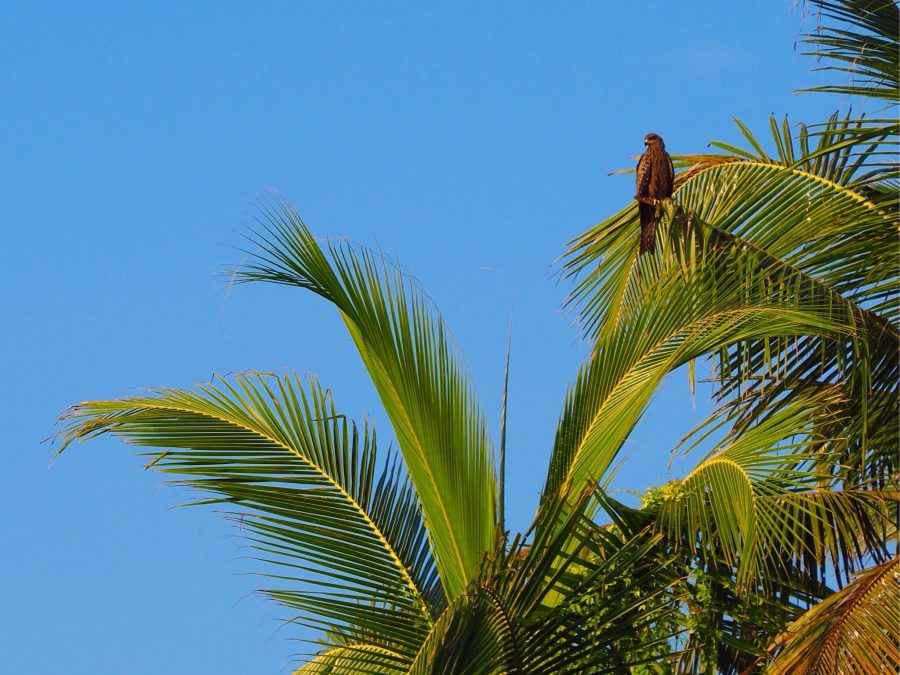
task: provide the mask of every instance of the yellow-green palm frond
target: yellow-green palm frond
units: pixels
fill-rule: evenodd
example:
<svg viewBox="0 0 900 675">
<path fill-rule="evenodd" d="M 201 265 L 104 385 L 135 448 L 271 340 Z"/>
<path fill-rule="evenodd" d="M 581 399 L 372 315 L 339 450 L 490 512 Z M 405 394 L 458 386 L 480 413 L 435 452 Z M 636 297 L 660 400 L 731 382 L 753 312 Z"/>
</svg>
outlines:
<svg viewBox="0 0 900 675">
<path fill-rule="evenodd" d="M 238 271 L 240 281 L 266 281 L 308 289 L 333 303 L 343 319 L 380 396 L 395 433 L 424 514 L 435 559 L 445 591 L 450 599 L 462 591 L 477 572 L 484 554 L 493 548 L 496 523 L 497 487 L 493 451 L 484 416 L 450 334 L 421 288 L 381 257 L 337 242 L 322 249 L 290 205 L 281 201 L 264 210 L 265 226 L 254 238 L 260 248 L 253 253 L 255 261 Z"/>
<path fill-rule="evenodd" d="M 602 324 L 594 350 L 569 392 L 557 433 L 545 495 L 551 495 L 563 485 L 580 486 L 602 478 L 663 378 L 676 367 L 728 346 L 750 341 L 810 335 L 832 340 L 851 341 L 858 338 L 860 326 L 857 309 L 804 275 L 790 269 L 760 250 L 733 239 L 723 241 L 695 217 L 677 207 L 670 207 L 667 222 L 658 227 L 659 256 L 641 256 L 620 295 L 615 314 Z"/>
<path fill-rule="evenodd" d="M 358 675 L 363 672 L 373 675 L 398 675 L 408 672 L 408 664 L 401 656 L 389 650 L 362 643 L 357 643 L 328 649 L 319 653 L 302 667 L 294 671 L 293 675 Z"/>
<path fill-rule="evenodd" d="M 810 609 L 773 642 L 769 651 L 774 657 L 766 671 L 775 675 L 803 672 L 812 675 L 847 675 L 859 673 L 881 673 L 896 672 L 900 667 L 900 622 L 897 617 L 900 604 L 900 556 L 864 571 L 849 585 Z"/>
<path fill-rule="evenodd" d="M 297 376 L 280 377 L 245 374 L 199 386 L 196 390 L 163 389 L 141 397 L 81 403 L 64 413 L 60 453 L 74 442 L 109 433 L 138 446 L 155 448 L 148 466 L 176 478 L 173 482 L 210 495 L 197 503 L 222 505 L 235 509 L 231 515 L 268 571 L 264 576 L 288 587 L 264 589 L 266 594 L 300 613 L 296 621 L 333 634 L 342 641 L 363 641 L 411 659 L 445 602 L 415 494 L 402 466 L 395 458 L 377 456 L 374 431 L 366 424 L 360 429 L 336 409 L 330 393 L 312 379 L 305 388 Z"/>
</svg>

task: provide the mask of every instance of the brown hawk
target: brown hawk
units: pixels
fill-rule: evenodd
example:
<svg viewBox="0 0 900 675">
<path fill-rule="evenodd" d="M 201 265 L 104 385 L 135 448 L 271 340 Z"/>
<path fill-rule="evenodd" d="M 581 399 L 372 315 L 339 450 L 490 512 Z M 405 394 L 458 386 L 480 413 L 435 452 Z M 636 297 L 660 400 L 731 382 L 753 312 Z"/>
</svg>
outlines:
<svg viewBox="0 0 900 675">
<path fill-rule="evenodd" d="M 673 190 L 674 168 L 670 155 L 666 152 L 663 140 L 657 133 L 649 133 L 643 138 L 646 148 L 637 165 L 636 190 L 635 198 L 658 200 L 670 198 Z M 640 253 L 655 252 L 655 233 L 658 216 L 658 206 L 638 200 L 638 206 L 641 226 Z"/>
</svg>

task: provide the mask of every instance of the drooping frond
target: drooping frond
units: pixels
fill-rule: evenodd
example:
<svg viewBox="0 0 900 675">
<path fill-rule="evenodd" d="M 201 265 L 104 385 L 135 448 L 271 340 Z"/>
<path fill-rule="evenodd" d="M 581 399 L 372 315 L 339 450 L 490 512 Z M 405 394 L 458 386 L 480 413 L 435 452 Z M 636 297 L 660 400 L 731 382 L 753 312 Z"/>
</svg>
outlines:
<svg viewBox="0 0 900 675">
<path fill-rule="evenodd" d="M 853 484 L 868 481 L 882 486 L 895 467 L 896 425 L 890 423 L 897 405 L 898 355 L 900 336 L 897 326 L 898 289 L 896 267 L 898 252 L 897 191 L 875 191 L 869 174 L 848 156 L 842 130 L 851 122 L 835 120 L 832 139 L 822 139 L 812 158 L 803 134 L 796 154 L 789 130 L 773 125 L 780 157 L 772 160 L 749 131 L 744 130 L 753 149 L 729 156 L 695 156 L 696 167 L 679 175 L 675 200 L 690 212 L 690 230 L 702 230 L 701 240 L 716 240 L 720 249 L 755 249 L 772 274 L 772 284 L 783 284 L 785 278 L 801 279 L 855 315 L 859 328 L 855 339 L 802 335 L 746 340 L 717 350 L 721 375 L 719 397 L 733 405 L 732 414 L 749 422 L 776 401 L 804 387 L 840 389 L 848 415 L 841 417 L 847 424 L 832 435 L 845 439 L 845 465 L 853 468 L 847 479 Z M 613 330 L 633 307 L 641 307 L 648 292 L 647 270 L 639 273 L 635 263 L 636 211 L 631 207 L 581 237 L 570 250 L 565 273 L 583 275 L 570 300 L 579 307 L 584 329 L 600 343 L 602 332 Z M 661 251 L 663 270 L 672 254 L 684 264 L 694 264 L 700 252 L 683 238 L 690 233 L 673 222 L 669 248 Z M 879 174 L 896 170 L 896 163 Z M 831 141 L 841 147 L 829 151 Z"/>
<path fill-rule="evenodd" d="M 829 438 L 818 435 L 819 419 L 833 414 L 828 401 L 816 396 L 805 396 L 782 405 L 756 424 L 728 434 L 688 476 L 667 486 L 656 517 L 656 529 L 666 532 L 676 547 L 685 545 L 690 553 L 710 561 L 719 561 L 734 572 L 738 589 L 763 584 L 782 586 L 788 583 L 796 566 L 814 581 L 824 581 L 826 561 L 833 561 L 838 577 L 849 574 L 863 558 L 886 556 L 885 543 L 892 530 L 898 495 L 875 490 L 840 489 L 827 469 L 836 455 Z"/>
<path fill-rule="evenodd" d="M 327 254 L 316 242 L 292 207 L 282 201 L 265 210 L 266 228 L 256 236 L 255 262 L 239 271 L 241 281 L 266 281 L 305 288 L 332 302 L 344 320 L 375 385 L 396 435 L 422 507 L 435 559 L 445 591 L 450 599 L 462 591 L 477 572 L 484 554 L 493 547 L 496 523 L 497 488 L 493 452 L 483 415 L 449 332 L 421 290 L 396 268 L 370 252 L 339 244 L 328 245 Z"/>
<path fill-rule="evenodd" d="M 900 556 L 863 572 L 848 586 L 810 609 L 773 642 L 769 650 L 775 657 L 765 672 L 777 675 L 802 672 L 811 675 L 848 675 L 858 673 L 880 673 L 897 672 L 900 667 L 900 622 L 897 617 L 900 604 Z"/>
<path fill-rule="evenodd" d="M 261 559 L 269 563 L 270 579 L 289 582 L 287 589 L 268 589 L 267 594 L 301 613 L 296 621 L 411 659 L 445 602 L 415 495 L 401 465 L 394 459 L 377 458 L 374 433 L 366 424 L 361 430 L 336 410 L 330 394 L 312 379 L 306 388 L 295 375 L 281 378 L 247 374 L 202 385 L 196 390 L 165 389 L 146 396 L 78 404 L 64 413 L 60 453 L 72 443 L 104 434 L 113 434 L 137 446 L 157 448 L 149 465 L 167 475 L 178 476 L 173 482 L 211 495 L 199 503 L 221 504 L 235 509 L 233 516 Z"/>
<path fill-rule="evenodd" d="M 850 486 L 869 482 L 882 487 L 895 470 L 896 425 L 891 423 L 898 401 L 900 331 L 897 323 L 898 289 L 896 261 L 898 254 L 897 189 L 881 190 L 885 177 L 896 175 L 896 159 L 872 170 L 867 149 L 852 164 L 844 135 L 851 122 L 832 119 L 833 136 L 822 138 L 818 149 L 811 154 L 801 132 L 801 158 L 791 157 L 793 142 L 786 128 L 779 138 L 778 126 L 772 127 L 782 158 L 776 161 L 744 151 L 745 159 L 736 158 L 730 163 L 708 162 L 708 157 L 698 157 L 698 168 L 679 194 L 679 200 L 713 223 L 716 236 L 759 248 L 795 274 L 804 276 L 854 310 L 861 328 L 858 340 L 840 341 L 800 335 L 793 339 L 746 342 L 719 352 L 719 398 L 729 403 L 732 415 L 748 424 L 779 400 L 806 389 L 839 392 L 846 414 L 840 417 L 844 424 L 827 435 L 845 440 L 842 462 Z M 752 146 L 761 145 L 746 131 Z"/>
<path fill-rule="evenodd" d="M 869 188 L 865 175 L 859 177 L 856 170 L 841 167 L 849 158 L 837 150 L 833 156 L 821 155 L 816 159 L 801 159 L 793 164 L 746 159 L 700 167 L 679 186 L 675 197 L 679 204 L 710 225 L 764 250 L 767 254 L 808 275 L 864 308 L 893 319 L 898 307 L 898 290 L 895 283 L 898 228 L 897 219 L 898 194 L 882 193 Z"/>
</svg>

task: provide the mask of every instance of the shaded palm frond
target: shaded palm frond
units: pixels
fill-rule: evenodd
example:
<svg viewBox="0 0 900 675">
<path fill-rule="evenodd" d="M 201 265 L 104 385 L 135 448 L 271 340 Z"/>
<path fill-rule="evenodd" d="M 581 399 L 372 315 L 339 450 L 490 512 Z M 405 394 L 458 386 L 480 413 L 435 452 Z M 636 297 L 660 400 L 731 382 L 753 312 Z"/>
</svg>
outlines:
<svg viewBox="0 0 900 675">
<path fill-rule="evenodd" d="M 240 281 L 266 281 L 305 288 L 332 302 L 341 314 L 378 391 L 396 435 L 423 510 L 434 555 L 446 593 L 450 599 L 462 591 L 477 572 L 483 555 L 493 547 L 496 526 L 497 486 L 492 448 L 483 414 L 449 332 L 422 291 L 399 270 L 374 254 L 339 244 L 329 244 L 326 255 L 289 204 L 280 201 L 264 211 L 265 227 L 254 239 L 259 246 L 254 262 L 239 270 Z"/>
<path fill-rule="evenodd" d="M 828 438 L 817 435 L 819 418 L 833 414 L 819 395 L 793 399 L 750 427 L 727 435 L 685 479 L 667 485 L 656 518 L 656 528 L 666 533 L 675 546 L 685 546 L 694 555 L 734 570 L 736 590 L 761 585 L 785 586 L 799 567 L 812 582 L 824 582 L 826 562 L 833 561 L 838 578 L 851 573 L 864 559 L 885 559 L 897 501 L 896 493 L 835 488 L 831 474 L 818 468 L 834 462 Z"/>
<path fill-rule="evenodd" d="M 604 494 L 599 501 L 603 510 L 623 533 L 634 533 L 637 528 L 648 528 L 661 537 L 654 553 L 656 560 L 676 579 L 669 592 L 678 601 L 679 613 L 666 619 L 679 627 L 666 653 L 665 663 L 674 668 L 663 672 L 692 673 L 720 672 L 726 675 L 736 675 L 760 660 L 772 638 L 828 592 L 823 585 L 810 578 L 797 567 L 791 567 L 790 561 L 762 577 L 757 584 L 736 584 L 734 567 L 729 566 L 714 545 L 701 549 L 697 547 L 697 537 L 689 534 L 682 540 L 659 526 L 660 509 L 669 505 L 680 484 L 675 482 L 658 488 L 652 488 L 643 496 L 641 509 L 628 508 Z"/>
<path fill-rule="evenodd" d="M 374 432 L 365 424 L 361 430 L 336 410 L 330 394 L 313 379 L 305 388 L 296 375 L 281 378 L 245 373 L 230 380 L 221 379 L 192 390 L 165 389 L 146 396 L 78 404 L 64 413 L 60 453 L 73 442 L 113 433 L 134 445 L 163 449 L 149 454 L 152 466 L 164 474 L 178 476 L 173 482 L 212 495 L 198 503 L 226 505 L 239 509 L 233 516 L 261 559 L 273 564 L 269 578 L 290 582 L 288 590 L 272 589 L 264 592 L 302 614 L 295 621 L 407 656 L 413 655 L 445 602 L 415 494 L 402 466 L 393 458 L 378 460 Z"/>
<path fill-rule="evenodd" d="M 698 569 L 694 566 L 681 598 L 686 611 L 683 618 L 686 629 L 683 639 L 676 643 L 675 665 L 674 672 L 687 675 L 714 672 L 724 675 L 734 675 L 755 672 L 754 667 L 765 655 L 765 649 L 771 639 L 783 630 L 786 625 L 800 615 L 809 604 L 820 600 L 822 593 L 813 595 L 802 590 L 808 582 L 800 575 L 789 584 L 774 591 L 771 584 L 757 587 L 744 587 L 738 594 L 733 579 L 727 571 L 714 568 Z"/>
<path fill-rule="evenodd" d="M 897 613 L 900 606 L 900 556 L 862 572 L 851 584 L 810 609 L 773 642 L 769 650 L 774 657 L 766 672 L 777 674 L 803 672 L 812 675 L 841 675 L 853 673 L 871 673 L 896 672 L 900 666 L 900 624 Z"/>
<path fill-rule="evenodd" d="M 659 539 L 646 529 L 625 535 L 596 527 L 584 514 L 590 492 L 584 492 L 577 498 L 545 501 L 529 534 L 515 538 L 509 549 L 487 559 L 478 581 L 444 611 L 425 644 L 412 672 L 555 674 L 560 673 L 619 672 L 629 667 L 661 660 L 678 628 L 676 600 L 669 593 L 674 576 L 652 551 Z"/>
<path fill-rule="evenodd" d="M 630 668 L 663 662 L 669 656 L 672 641 L 680 631 L 679 603 L 672 590 L 682 570 L 670 565 L 673 557 L 659 554 L 660 538 L 638 519 L 621 516 L 621 527 L 597 526 L 587 515 L 607 497 L 601 490 L 584 490 L 575 498 L 562 493 L 543 501 L 531 530 L 534 539 L 526 546 L 522 538 L 512 549 L 511 556 L 521 560 L 507 580 L 507 590 L 501 597 L 514 614 L 524 616 L 519 639 L 527 672 L 546 673 L 627 672 Z"/>
</svg>

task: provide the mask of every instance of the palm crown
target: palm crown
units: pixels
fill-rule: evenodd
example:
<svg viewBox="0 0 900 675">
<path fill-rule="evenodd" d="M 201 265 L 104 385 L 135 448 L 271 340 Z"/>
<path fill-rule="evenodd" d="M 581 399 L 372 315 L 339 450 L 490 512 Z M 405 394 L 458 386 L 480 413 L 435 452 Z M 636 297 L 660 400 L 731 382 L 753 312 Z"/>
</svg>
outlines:
<svg viewBox="0 0 900 675">
<path fill-rule="evenodd" d="M 528 532 L 512 536 L 505 529 L 502 467 L 506 458 L 502 428 L 498 462 L 483 412 L 447 328 L 421 289 L 382 257 L 343 243 L 318 244 L 289 203 L 277 200 L 265 209 L 254 261 L 240 271 L 240 279 L 298 286 L 319 295 L 337 308 L 378 392 L 401 452 L 380 452 L 371 423 L 350 421 L 316 379 L 247 373 L 189 390 L 161 390 L 146 396 L 79 404 L 66 412 L 61 445 L 109 432 L 148 449 L 152 465 L 205 495 L 201 502 L 227 505 L 266 564 L 274 587 L 264 591 L 321 633 L 319 650 L 298 672 L 537 673 L 663 670 L 740 672 L 756 669 L 830 671 L 898 663 L 893 607 L 899 561 L 890 551 L 897 496 L 897 209 L 896 120 L 834 118 L 794 134 L 787 122 L 772 121 L 772 154 L 742 125 L 750 150 L 716 144 L 723 153 L 679 156 L 674 194 L 659 225 L 657 253 L 638 257 L 634 203 L 573 241 L 563 260 L 563 274 L 576 280 L 570 300 L 593 347 L 565 398 L 539 509 Z M 709 452 L 685 478 L 648 492 L 640 509 L 627 508 L 603 490 L 614 461 L 664 376 L 707 356 L 716 362 L 718 410 L 684 442 Z M 897 100 L 897 7 L 893 2 L 816 2 L 831 22 L 852 19 L 808 37 L 836 69 L 855 68 L 857 84 L 824 89 Z M 857 60 L 860 41 L 880 47 Z"/>
</svg>

